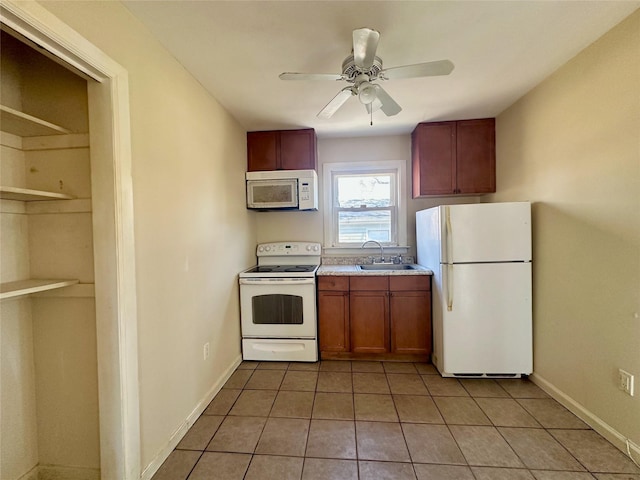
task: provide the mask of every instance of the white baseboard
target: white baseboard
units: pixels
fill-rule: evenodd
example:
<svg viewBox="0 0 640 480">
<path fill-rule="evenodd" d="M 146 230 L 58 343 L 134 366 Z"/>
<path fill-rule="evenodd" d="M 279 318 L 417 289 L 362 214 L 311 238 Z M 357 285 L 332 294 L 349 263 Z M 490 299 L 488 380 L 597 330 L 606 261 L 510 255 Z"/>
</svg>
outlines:
<svg viewBox="0 0 640 480">
<path fill-rule="evenodd" d="M 40 465 L 38 468 L 38 480 L 101 480 L 100 469 L 95 468 L 77 467 L 72 467 L 52 465 Z"/>
<path fill-rule="evenodd" d="M 176 431 L 172 435 L 167 444 L 146 467 L 141 474 L 141 480 L 150 480 L 164 462 L 182 439 L 187 432 L 199 417 L 242 361 L 241 354 L 234 361 L 230 367 L 226 370 L 222 376 L 212 387 Z"/>
<path fill-rule="evenodd" d="M 534 373 L 528 378 L 541 388 L 553 398 L 577 416 L 616 447 L 622 451 L 626 455 L 630 455 L 627 451 L 628 444 L 630 454 L 636 462 L 640 462 L 640 445 L 636 444 L 630 440 L 593 413 L 538 374 Z"/>
<path fill-rule="evenodd" d="M 56 465 L 37 465 L 28 472 L 17 479 L 20 480 L 100 480 L 100 469 L 96 468 L 78 467 L 72 467 Z"/>
<path fill-rule="evenodd" d="M 18 478 L 17 480 L 38 480 L 38 471 L 39 467 L 36 465 L 30 470 L 26 473 Z"/>
</svg>

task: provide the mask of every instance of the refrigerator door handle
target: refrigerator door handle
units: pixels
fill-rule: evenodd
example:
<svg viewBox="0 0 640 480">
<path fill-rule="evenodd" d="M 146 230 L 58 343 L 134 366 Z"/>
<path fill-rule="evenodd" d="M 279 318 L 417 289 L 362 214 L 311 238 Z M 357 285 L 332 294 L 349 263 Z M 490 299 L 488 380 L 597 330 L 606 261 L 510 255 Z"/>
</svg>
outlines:
<svg viewBox="0 0 640 480">
<path fill-rule="evenodd" d="M 453 306 L 453 264 L 448 264 L 447 267 L 447 310 L 452 312 Z"/>
<path fill-rule="evenodd" d="M 446 262 L 451 265 L 453 256 L 452 253 L 452 228 L 450 212 L 450 207 L 445 205 L 446 229 L 446 246 L 447 250 L 446 255 Z"/>
</svg>

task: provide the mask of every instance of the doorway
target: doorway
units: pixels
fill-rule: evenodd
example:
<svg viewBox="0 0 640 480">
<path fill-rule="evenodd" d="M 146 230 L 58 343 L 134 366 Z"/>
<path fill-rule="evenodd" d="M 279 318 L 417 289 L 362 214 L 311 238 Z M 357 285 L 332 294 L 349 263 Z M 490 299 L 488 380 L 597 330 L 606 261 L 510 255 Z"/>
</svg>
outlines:
<svg viewBox="0 0 640 480">
<path fill-rule="evenodd" d="M 35 2 L 16 3 L 3 1 L 0 10 L 2 28 L 14 32 L 45 55 L 86 79 L 89 111 L 89 139 L 91 174 L 93 248 L 94 252 L 95 294 L 100 445 L 100 477 L 107 479 L 138 479 L 140 475 L 140 450 L 137 349 L 137 318 L 131 170 L 131 155 L 127 71 L 85 39 Z"/>
</svg>

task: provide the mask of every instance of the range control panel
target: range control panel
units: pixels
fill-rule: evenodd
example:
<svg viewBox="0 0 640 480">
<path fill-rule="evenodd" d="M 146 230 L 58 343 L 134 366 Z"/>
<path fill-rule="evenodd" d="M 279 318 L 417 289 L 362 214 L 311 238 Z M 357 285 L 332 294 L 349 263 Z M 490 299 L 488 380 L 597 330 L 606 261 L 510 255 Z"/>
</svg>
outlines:
<svg viewBox="0 0 640 480">
<path fill-rule="evenodd" d="M 271 243 L 259 244 L 257 247 L 257 256 L 285 256 L 289 255 L 298 256 L 319 256 L 321 253 L 321 247 L 320 243 L 310 242 L 275 242 Z"/>
</svg>

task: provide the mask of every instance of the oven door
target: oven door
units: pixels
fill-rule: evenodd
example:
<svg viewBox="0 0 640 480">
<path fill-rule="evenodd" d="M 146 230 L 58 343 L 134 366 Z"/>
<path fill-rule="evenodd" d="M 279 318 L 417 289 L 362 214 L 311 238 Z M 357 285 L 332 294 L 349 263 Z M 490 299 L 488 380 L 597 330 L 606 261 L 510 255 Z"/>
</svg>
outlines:
<svg viewBox="0 0 640 480">
<path fill-rule="evenodd" d="M 241 315 L 242 337 L 271 338 L 316 338 L 316 305 L 315 278 L 240 278 Z"/>
</svg>

